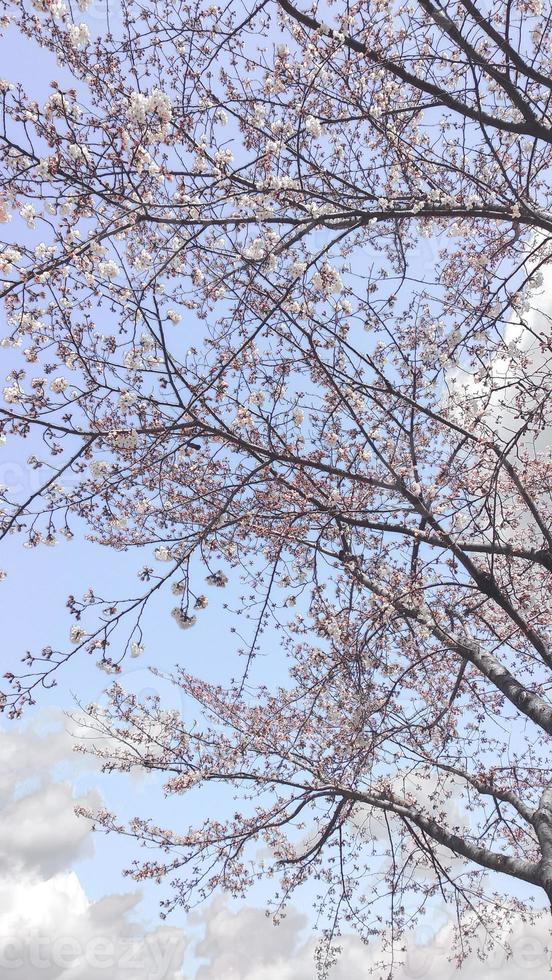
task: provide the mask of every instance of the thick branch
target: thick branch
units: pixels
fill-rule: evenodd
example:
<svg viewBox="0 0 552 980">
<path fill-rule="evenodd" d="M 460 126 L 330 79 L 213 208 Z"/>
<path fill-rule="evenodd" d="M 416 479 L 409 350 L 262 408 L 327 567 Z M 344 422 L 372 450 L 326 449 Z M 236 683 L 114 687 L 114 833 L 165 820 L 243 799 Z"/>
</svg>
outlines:
<svg viewBox="0 0 552 980">
<path fill-rule="evenodd" d="M 365 56 L 371 61 L 414 88 L 438 99 L 440 103 L 456 112 L 485 126 L 504 131 L 528 135 L 552 143 L 552 131 L 538 123 L 516 122 L 504 120 L 464 103 L 436 85 L 410 72 L 397 63 L 385 57 L 374 49 L 369 48 L 362 42 L 346 35 L 343 43 L 349 49 Z M 319 31 L 323 24 L 315 18 L 298 10 L 287 0 L 277 0 L 282 9 L 295 20 L 307 27 Z M 336 33 L 330 29 L 330 35 Z"/>
</svg>

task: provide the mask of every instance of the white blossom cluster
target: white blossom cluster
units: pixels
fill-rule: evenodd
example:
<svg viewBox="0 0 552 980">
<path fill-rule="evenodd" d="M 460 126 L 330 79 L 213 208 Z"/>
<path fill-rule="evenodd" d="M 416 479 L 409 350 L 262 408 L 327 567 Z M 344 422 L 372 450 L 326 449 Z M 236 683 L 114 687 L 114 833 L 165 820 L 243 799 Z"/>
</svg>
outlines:
<svg viewBox="0 0 552 980">
<path fill-rule="evenodd" d="M 138 444 L 138 433 L 134 430 L 123 430 L 110 433 L 109 441 L 114 448 L 131 450 L 136 448 Z"/>
<path fill-rule="evenodd" d="M 109 462 L 102 460 L 93 460 L 89 465 L 90 472 L 93 478 L 98 478 L 107 474 L 111 471 L 111 465 Z"/>
<path fill-rule="evenodd" d="M 21 253 L 17 248 L 9 247 L 0 252 L 0 272 L 10 272 L 13 267 L 21 260 Z"/>
<path fill-rule="evenodd" d="M 168 95 L 158 88 L 153 88 L 151 92 L 147 94 L 135 91 L 131 95 L 128 113 L 130 121 L 141 126 L 145 125 L 149 121 L 151 116 L 156 117 L 157 125 L 154 130 L 148 130 L 148 135 L 152 138 L 164 137 L 172 118 L 172 104 Z"/>
<path fill-rule="evenodd" d="M 37 12 L 49 13 L 54 17 L 61 17 L 66 11 L 66 4 L 61 0 L 32 0 L 32 5 Z"/>
<path fill-rule="evenodd" d="M 338 272 L 326 261 L 316 273 L 312 277 L 311 282 L 315 289 L 320 290 L 325 296 L 342 293 L 343 285 L 341 278 Z"/>
<path fill-rule="evenodd" d="M 173 560 L 173 555 L 170 549 L 165 546 L 160 546 L 155 549 L 154 553 L 155 557 L 158 561 L 169 562 Z"/>
<path fill-rule="evenodd" d="M 3 396 L 6 403 L 11 404 L 18 403 L 25 397 L 23 391 L 18 383 L 14 383 L 3 388 Z"/>
<path fill-rule="evenodd" d="M 323 133 L 323 129 L 319 119 L 311 115 L 308 115 L 305 120 L 305 130 L 312 136 L 316 138 L 320 137 Z"/>
<path fill-rule="evenodd" d="M 112 279 L 118 276 L 120 271 L 118 264 L 113 260 L 107 260 L 107 261 L 99 263 L 98 270 L 101 276 L 110 279 Z"/>
<path fill-rule="evenodd" d="M 86 24 L 81 22 L 79 25 L 73 24 L 68 28 L 68 37 L 71 45 L 76 48 L 83 48 L 90 42 L 90 35 L 89 30 Z"/>
<path fill-rule="evenodd" d="M 189 616 L 178 607 L 172 609 L 171 615 L 181 629 L 190 629 L 195 625 L 197 620 L 196 616 Z"/>
<path fill-rule="evenodd" d="M 21 207 L 19 213 L 21 217 L 25 222 L 30 229 L 34 228 L 36 213 L 36 211 L 33 205 L 29 203 Z"/>
</svg>

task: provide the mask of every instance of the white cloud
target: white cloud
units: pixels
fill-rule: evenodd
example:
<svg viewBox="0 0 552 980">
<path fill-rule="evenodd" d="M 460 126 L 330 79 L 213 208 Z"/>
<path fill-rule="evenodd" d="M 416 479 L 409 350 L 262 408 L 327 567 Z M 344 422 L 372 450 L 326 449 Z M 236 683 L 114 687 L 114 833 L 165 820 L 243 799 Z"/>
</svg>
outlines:
<svg viewBox="0 0 552 980">
<path fill-rule="evenodd" d="M 93 791 L 78 799 L 72 794 L 70 782 L 53 780 L 53 771 L 59 763 L 70 763 L 74 773 L 89 763 L 72 754 L 73 742 L 68 734 L 51 715 L 45 730 L 40 722 L 25 728 L 13 727 L 0 733 L 0 867 L 0 976 L 16 980 L 176 980 L 183 977 L 180 969 L 186 943 L 181 929 L 162 925 L 148 930 L 135 916 L 141 893 L 107 895 L 95 902 L 89 899 L 71 865 L 74 860 L 94 851 L 88 823 L 75 817 L 74 807 L 77 802 L 100 805 L 100 795 Z"/>
<path fill-rule="evenodd" d="M 37 780 L 47 775 L 57 763 L 66 758 L 72 752 L 66 733 L 60 723 L 60 714 L 44 710 L 35 720 L 24 727 L 14 724 L 0 733 L 0 801 L 3 803 L 13 795 L 17 787 L 29 779 Z"/>
<path fill-rule="evenodd" d="M 180 968 L 185 947 L 184 935 L 180 929 L 162 926 L 148 932 L 128 917 L 140 899 L 139 895 L 110 895 L 95 903 L 89 901 L 76 875 L 72 872 L 63 872 L 46 879 L 24 877 L 18 881 L 10 880 L 0 886 L 0 976 L 21 980 L 133 980 L 175 980 L 182 977 Z"/>
<path fill-rule="evenodd" d="M 308 930 L 306 917 L 292 909 L 282 924 L 275 928 L 262 909 L 246 906 L 235 911 L 219 898 L 194 920 L 203 923 L 204 937 L 195 948 L 195 953 L 206 961 L 198 970 L 194 980 L 314 980 L 314 941 Z M 460 970 L 449 960 L 452 942 L 450 925 L 438 926 L 445 920 L 444 909 L 436 913 L 433 928 L 429 921 L 425 928 L 409 938 L 405 954 L 401 952 L 399 943 L 396 953 L 396 967 L 392 980 L 520 980 L 540 979 L 550 968 L 550 953 L 546 950 L 551 938 L 548 916 L 544 916 L 535 926 L 526 925 L 518 919 L 509 938 L 510 956 L 500 944 L 488 949 L 483 963 L 475 952 L 469 955 Z M 387 974 L 376 969 L 377 964 L 390 960 L 377 941 L 366 946 L 355 936 L 345 936 L 341 939 L 342 953 L 331 974 L 331 980 L 360 980 L 366 976 L 383 977 Z"/>
<path fill-rule="evenodd" d="M 73 811 L 76 801 L 68 783 L 51 783 L 8 803 L 0 813 L 0 859 L 5 869 L 14 872 L 35 871 L 45 877 L 65 868 L 74 860 L 87 854 L 91 854 L 93 849 L 89 830 L 84 821 L 76 820 Z M 84 804 L 97 807 L 102 803 L 99 794 L 92 792 L 81 798 Z"/>
<path fill-rule="evenodd" d="M 516 401 L 523 393 L 525 410 L 536 409 L 549 385 L 552 362 L 546 343 L 552 335 L 552 265 L 548 264 L 535 275 L 536 280 L 542 283 L 534 292 L 529 301 L 529 307 L 523 317 L 526 327 L 520 326 L 518 316 L 513 316 L 504 331 L 504 341 L 514 356 L 513 362 L 503 357 L 496 357 L 491 367 L 493 390 L 483 420 L 499 438 L 508 441 L 519 432 L 523 423 L 519 416 Z M 460 368 L 448 371 L 448 381 L 454 385 L 465 386 L 469 397 L 484 395 L 485 384 L 474 380 L 473 375 Z M 532 432 L 520 440 L 523 448 L 539 454 L 551 446 L 551 433 L 548 427 L 536 435 Z M 450 397 L 454 404 L 458 393 Z"/>
<path fill-rule="evenodd" d="M 196 980 L 252 980 L 276 980 L 306 980 L 312 978 L 313 968 L 312 949 L 301 939 L 308 919 L 293 908 L 276 928 L 261 909 L 245 905 L 236 911 L 231 910 L 223 899 L 217 899 L 200 915 L 194 917 L 205 929 L 204 937 L 194 948 L 195 955 L 208 961 L 197 970 Z"/>
</svg>

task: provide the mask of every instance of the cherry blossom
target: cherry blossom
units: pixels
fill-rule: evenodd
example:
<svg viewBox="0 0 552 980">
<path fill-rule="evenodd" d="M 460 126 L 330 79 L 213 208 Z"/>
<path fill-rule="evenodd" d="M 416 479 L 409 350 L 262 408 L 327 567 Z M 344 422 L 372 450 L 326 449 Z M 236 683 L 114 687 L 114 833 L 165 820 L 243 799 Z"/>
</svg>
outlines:
<svg viewBox="0 0 552 980">
<path fill-rule="evenodd" d="M 106 548 L 137 555 L 136 578 L 117 595 L 69 595 L 70 648 L 31 651 L 6 676 L 1 707 L 13 718 L 57 680 L 69 659 L 89 657 L 114 678 L 107 710 L 87 709 L 105 770 L 126 772 L 138 762 L 165 775 L 165 793 L 180 794 L 214 782 L 220 790 L 220 815 L 177 831 L 138 817 L 126 825 L 102 810 L 95 824 L 159 849 L 130 870 L 137 879 L 167 880 L 166 910 L 190 907 L 220 887 L 238 896 L 263 876 L 276 886 L 271 910 L 278 919 L 294 891 L 311 881 L 323 941 L 317 964 L 323 976 L 344 923 L 367 941 L 382 933 L 388 962 L 400 963 L 401 936 L 438 895 L 457 910 L 456 962 L 468 955 L 475 917 L 491 936 L 502 935 L 513 910 L 531 915 L 518 882 L 539 901 L 552 902 L 552 792 L 547 738 L 552 734 L 550 577 L 552 570 L 550 425 L 552 206 L 551 32 L 547 12 L 535 2 L 365 2 L 314 7 L 285 0 L 219 6 L 198 0 L 177 8 L 163 0 L 123 0 L 107 30 L 82 1 L 74 11 L 56 0 L 13 0 L 11 25 L 60 69 L 40 98 L 27 95 L 25 78 L 1 81 L 0 287 L 5 314 L 0 435 L 23 447 L 38 488 L 26 501 L 1 488 L 0 531 L 32 549 L 86 536 Z M 161 660 L 141 623 L 154 595 L 181 629 L 186 665 L 171 676 L 191 712 L 181 718 L 154 699 L 142 703 L 119 683 L 125 657 Z M 206 617 L 228 615 L 228 684 L 208 683 L 194 642 Z"/>
</svg>

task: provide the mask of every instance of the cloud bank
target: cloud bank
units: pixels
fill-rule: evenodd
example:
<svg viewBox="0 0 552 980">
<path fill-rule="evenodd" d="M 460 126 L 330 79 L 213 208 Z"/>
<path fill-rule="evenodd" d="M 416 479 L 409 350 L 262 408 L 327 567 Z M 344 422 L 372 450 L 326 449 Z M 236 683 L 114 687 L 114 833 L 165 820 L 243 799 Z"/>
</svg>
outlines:
<svg viewBox="0 0 552 980">
<path fill-rule="evenodd" d="M 182 977 L 181 967 L 186 944 L 183 930 L 162 925 L 149 931 L 131 917 L 140 900 L 140 894 L 109 894 L 97 901 L 90 901 L 71 866 L 75 860 L 94 852 L 88 823 L 75 817 L 73 807 L 81 802 L 97 807 L 102 801 L 95 791 L 77 799 L 68 782 L 53 780 L 54 767 L 72 757 L 72 738 L 61 728 L 42 733 L 35 727 L 10 729 L 0 734 L 0 863 L 2 870 L 0 885 L 0 977 L 12 980 L 136 980 L 175 980 Z"/>
</svg>

